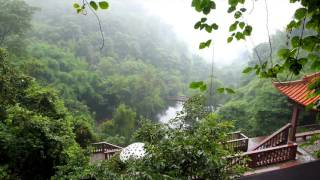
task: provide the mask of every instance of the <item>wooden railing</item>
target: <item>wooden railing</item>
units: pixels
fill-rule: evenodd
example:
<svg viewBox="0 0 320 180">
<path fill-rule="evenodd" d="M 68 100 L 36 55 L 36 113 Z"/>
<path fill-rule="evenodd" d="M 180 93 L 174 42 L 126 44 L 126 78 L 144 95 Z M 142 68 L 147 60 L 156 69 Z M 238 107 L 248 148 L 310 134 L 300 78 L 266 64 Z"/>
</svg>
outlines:
<svg viewBox="0 0 320 180">
<path fill-rule="evenodd" d="M 235 151 L 241 151 L 245 152 L 247 151 L 249 138 L 240 132 L 238 132 L 240 131 L 228 134 L 228 138 L 227 136 L 228 141 L 224 143 L 224 145 L 227 149 L 231 149 Z"/>
<path fill-rule="evenodd" d="M 108 160 L 112 158 L 115 154 L 121 151 L 121 149 L 117 149 L 113 150 L 109 150 L 104 153 L 105 155 L 105 159 Z"/>
<path fill-rule="evenodd" d="M 95 154 L 101 153 L 105 154 L 105 159 L 108 160 L 116 153 L 121 151 L 122 149 L 122 147 L 105 142 L 98 142 L 100 143 L 95 143 L 91 145 L 93 146 L 92 153 Z"/>
<path fill-rule="evenodd" d="M 311 124 L 309 125 L 298 126 L 297 129 L 297 133 L 305 132 L 307 131 L 311 131 L 320 130 L 320 124 Z"/>
<path fill-rule="evenodd" d="M 101 142 L 97 143 L 93 143 L 92 145 L 93 147 L 92 152 L 95 153 L 104 153 L 109 151 L 122 149 L 122 147 L 115 145 L 105 142 Z"/>
<path fill-rule="evenodd" d="M 236 165 L 240 165 L 245 166 L 251 168 L 255 168 L 269 165 L 287 161 L 294 160 L 295 160 L 297 151 L 297 144 L 295 143 L 290 143 L 285 145 L 268 148 L 260 150 L 252 151 L 231 157 L 228 157 L 228 165 L 225 167 L 231 167 Z"/>
<path fill-rule="evenodd" d="M 287 144 L 288 140 L 289 132 L 292 124 L 288 123 L 270 136 L 265 139 L 260 143 L 251 149 L 249 150 L 251 151 L 265 149 L 271 147 L 273 147 L 281 145 Z"/>
</svg>

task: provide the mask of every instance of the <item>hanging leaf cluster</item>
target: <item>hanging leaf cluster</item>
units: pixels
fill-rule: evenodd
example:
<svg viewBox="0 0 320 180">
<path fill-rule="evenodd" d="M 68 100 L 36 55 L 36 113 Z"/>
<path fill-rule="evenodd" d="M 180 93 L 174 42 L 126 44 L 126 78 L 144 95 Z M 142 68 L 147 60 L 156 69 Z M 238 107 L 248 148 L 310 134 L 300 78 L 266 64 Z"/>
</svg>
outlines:
<svg viewBox="0 0 320 180">
<path fill-rule="evenodd" d="M 233 13 L 234 19 L 235 17 L 235 22 L 230 25 L 229 30 L 232 34 L 227 39 L 228 44 L 234 40 L 232 39 L 241 40 L 241 39 L 245 40 L 246 36 L 250 36 L 252 32 L 253 27 L 247 24 L 243 21 L 239 21 L 239 20 L 247 10 L 247 9 L 243 7 L 244 6 L 238 8 L 238 5 L 241 4 L 243 5 L 245 2 L 245 0 L 229 0 L 228 3 L 230 7 L 229 7 L 227 12 L 230 14 Z M 216 9 L 216 4 L 214 0 L 193 0 L 192 3 L 192 7 L 194 7 L 196 11 L 203 14 L 207 16 L 212 10 Z M 218 24 L 214 22 L 207 22 L 207 17 L 203 17 L 194 25 L 194 29 L 205 30 L 209 33 L 211 33 L 219 28 Z M 202 49 L 210 47 L 211 40 L 206 40 L 208 41 L 202 42 L 200 44 L 198 49 Z"/>
<path fill-rule="evenodd" d="M 193 0 L 192 3 L 192 7 L 194 7 L 197 12 L 201 13 L 206 16 L 213 10 L 216 9 L 216 4 L 214 1 L 210 0 Z M 203 17 L 194 25 L 194 29 L 203 30 L 204 30 L 209 33 L 212 33 L 214 29 L 215 30 L 218 30 L 219 27 L 217 23 L 211 22 L 211 23 L 206 20 L 208 20 L 207 17 Z M 211 39 L 200 43 L 199 45 L 199 49 L 209 48 L 212 42 L 212 41 Z"/>
<path fill-rule="evenodd" d="M 75 8 L 78 14 L 80 13 L 84 13 L 86 8 L 86 6 L 88 6 L 93 9 L 97 11 L 98 9 L 99 11 L 99 8 L 103 10 L 105 10 L 109 8 L 109 3 L 106 1 L 102 1 L 98 2 L 94 1 L 89 1 L 91 2 L 84 1 L 84 3 L 83 4 L 75 3 L 73 4 L 73 8 Z"/>
<path fill-rule="evenodd" d="M 227 39 L 228 44 L 229 43 L 233 41 L 235 39 L 239 41 L 240 40 L 245 40 L 246 38 L 246 36 L 250 36 L 252 32 L 253 29 L 251 25 L 247 24 L 243 21 L 240 21 L 240 19 L 247 10 L 243 5 L 245 2 L 245 0 L 230 0 L 228 1 L 229 7 L 227 11 L 229 14 L 233 14 L 233 16 L 235 20 L 229 27 L 229 32 L 232 33 Z M 242 5 L 240 8 L 239 5 Z"/>
<path fill-rule="evenodd" d="M 207 83 L 206 85 L 203 81 L 200 81 L 196 82 L 191 82 L 189 86 L 189 88 L 194 89 L 198 89 L 202 92 L 203 92 L 207 90 Z"/>
</svg>

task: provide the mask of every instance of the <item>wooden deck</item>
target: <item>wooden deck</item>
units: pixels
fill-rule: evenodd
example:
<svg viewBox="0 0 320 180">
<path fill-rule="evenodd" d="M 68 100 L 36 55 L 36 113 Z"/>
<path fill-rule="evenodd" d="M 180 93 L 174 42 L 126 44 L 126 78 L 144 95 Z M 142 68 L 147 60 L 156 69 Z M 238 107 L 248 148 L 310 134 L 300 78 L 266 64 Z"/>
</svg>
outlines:
<svg viewBox="0 0 320 180">
<path fill-rule="evenodd" d="M 110 143 L 104 142 L 97 142 L 99 143 L 94 143 L 92 144 L 93 148 L 92 149 L 92 153 L 90 161 L 92 162 L 104 160 L 108 160 L 112 158 L 112 156 L 121 151 L 122 149 L 122 147 Z"/>
<path fill-rule="evenodd" d="M 288 168 L 292 167 L 311 162 L 316 161 L 316 160 L 309 151 L 304 148 L 306 147 L 301 147 L 302 144 L 305 143 L 306 138 L 299 138 L 302 137 L 306 134 L 308 135 L 312 134 L 316 134 L 319 132 L 317 131 L 310 131 L 308 132 L 304 132 L 303 134 L 297 133 L 298 138 L 297 144 L 298 142 L 298 148 L 295 160 L 293 160 L 285 162 L 275 164 L 261 167 L 252 169 L 244 174 L 245 176 L 249 176 L 257 174 L 269 172 Z M 266 136 L 261 136 L 263 137 L 259 137 L 249 138 L 248 148 L 249 150 L 248 151 L 262 142 L 268 137 Z M 319 149 L 320 151 L 320 146 Z"/>
<path fill-rule="evenodd" d="M 249 150 L 252 149 L 262 142 L 266 137 L 267 139 L 267 136 L 263 136 L 259 137 L 249 138 L 248 148 Z"/>
<path fill-rule="evenodd" d="M 238 135 L 243 133 L 236 132 L 232 137 L 232 141 L 227 141 L 229 147 L 232 147 L 237 150 L 239 145 L 247 145 L 247 150 L 240 154 L 232 157 L 230 157 L 228 166 L 231 166 L 235 164 L 242 164 L 252 169 L 244 175 L 249 175 L 272 171 L 290 167 L 305 163 L 310 162 L 315 160 L 310 152 L 299 147 L 307 138 L 311 137 L 311 135 L 318 134 L 318 130 L 304 132 L 299 134 L 300 133 L 296 133 L 299 144 L 289 140 L 289 133 L 292 126 L 291 126 L 290 122 L 269 136 L 256 137 L 252 138 L 247 138 L 247 143 L 244 143 L 244 138 Z M 243 161 L 243 157 L 247 157 L 251 160 L 248 162 Z"/>
<path fill-rule="evenodd" d="M 258 174 L 253 174 L 241 177 L 237 180 L 319 180 L 320 178 L 320 173 L 317 172 L 320 168 L 320 162 L 319 160 L 317 161 L 307 162 L 302 164 L 298 164 L 293 166 L 280 168 L 281 169 L 275 169 L 271 172 L 262 172 Z"/>
<path fill-rule="evenodd" d="M 320 134 L 320 130 L 313 130 L 315 131 L 310 131 L 298 133 L 296 135 L 296 139 L 303 138 L 301 139 L 305 140 L 309 137 L 315 135 L 319 135 Z"/>
<path fill-rule="evenodd" d="M 316 160 L 312 156 L 312 152 L 302 148 L 300 145 L 304 143 L 306 139 L 310 138 L 313 134 L 319 134 L 319 130 L 314 130 L 298 133 L 296 133 L 297 141 L 290 141 L 289 134 L 292 125 L 289 123 L 284 126 L 269 136 L 265 136 L 250 138 L 238 131 L 228 134 L 227 141 L 222 143 L 227 149 L 232 149 L 236 152 L 241 152 L 227 158 L 228 162 L 226 169 L 237 164 L 251 168 L 251 170 L 245 173 L 245 176 L 263 173 L 287 168 L 310 162 Z M 115 154 L 121 151 L 122 147 L 105 142 L 93 143 L 92 156 L 91 161 L 106 160 L 110 159 Z M 319 144 L 319 151 L 320 149 L 320 141 Z"/>
<path fill-rule="evenodd" d="M 249 171 L 244 174 L 246 176 L 263 173 L 284 169 L 302 164 L 314 161 L 316 160 L 311 155 L 300 148 L 298 148 L 298 151 L 296 155 L 296 159 L 294 160 L 289 161 L 281 163 L 271 165 L 253 169 Z"/>
</svg>

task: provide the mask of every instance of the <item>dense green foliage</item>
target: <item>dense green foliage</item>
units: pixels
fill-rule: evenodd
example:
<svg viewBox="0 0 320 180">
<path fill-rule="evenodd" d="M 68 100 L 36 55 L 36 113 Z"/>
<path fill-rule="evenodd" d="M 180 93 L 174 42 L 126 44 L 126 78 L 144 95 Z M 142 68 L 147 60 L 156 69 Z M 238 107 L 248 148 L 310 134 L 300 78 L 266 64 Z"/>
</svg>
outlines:
<svg viewBox="0 0 320 180">
<path fill-rule="evenodd" d="M 16 54 L 20 54 L 24 53 L 23 49 L 24 49 L 26 43 L 23 41 L 26 37 L 27 31 L 25 31 L 31 27 L 31 23 L 32 15 L 35 9 L 27 5 L 24 1 L 16 0 L 0 0 L 0 8 L 2 9 L 0 13 L 1 20 L 0 21 L 0 46 L 8 48 L 12 52 Z"/>
<path fill-rule="evenodd" d="M 116 143 L 120 145 L 124 145 L 129 143 L 135 130 L 137 129 L 138 123 L 138 118 L 136 113 L 131 109 L 125 105 L 124 104 L 120 104 L 118 108 L 115 111 L 113 115 L 113 119 L 109 121 L 105 121 L 105 122 L 101 124 L 100 128 L 102 139 L 106 139 L 108 143 L 109 142 L 112 143 Z"/>
<path fill-rule="evenodd" d="M 291 112 L 287 98 L 280 94 L 275 89 L 271 84 L 270 81 L 260 81 L 256 79 L 249 84 L 238 89 L 236 95 L 232 99 L 222 106 L 222 108 L 218 111 L 222 115 L 227 119 L 234 120 L 236 127 L 251 136 L 255 136 L 268 135 L 281 127 L 290 121 L 291 116 Z"/>
<path fill-rule="evenodd" d="M 137 141 L 145 143 L 145 148 L 147 152 L 146 156 L 141 159 L 132 160 L 121 162 L 116 155 L 112 160 L 88 165 L 87 160 L 80 157 L 78 162 L 83 162 L 83 166 L 76 168 L 74 166 L 74 161 L 69 165 L 62 167 L 56 177 L 71 179 L 77 178 L 112 179 L 191 179 L 196 177 L 200 179 L 229 179 L 238 175 L 245 169 L 237 166 L 226 168 L 228 162 L 225 158 L 232 154 L 224 148 L 221 142 L 226 141 L 227 134 L 232 126 L 231 122 L 222 121 L 214 114 L 209 114 L 205 115 L 198 112 L 189 112 L 189 116 L 200 119 L 194 122 L 192 126 L 187 127 L 183 126 L 176 127 L 144 121 L 141 125 L 141 128 L 136 132 L 135 137 Z M 190 119 L 183 116 L 173 120 L 180 124 L 184 124 Z M 187 102 L 188 106 L 195 104 L 204 105 L 202 100 L 197 98 L 191 102 Z"/>
<path fill-rule="evenodd" d="M 59 165 L 67 164 L 70 155 L 80 150 L 74 139 L 74 135 L 72 131 L 73 124 L 73 119 L 67 111 L 55 92 L 49 88 L 43 88 L 33 81 L 31 77 L 25 76 L 16 71 L 6 60 L 4 50 L 0 48 L 0 95 L 1 99 L 0 104 L 1 113 L 0 128 L 0 169 L 5 172 L 0 173 L 0 179 L 46 179 L 55 174 L 54 168 Z"/>
<path fill-rule="evenodd" d="M 60 1 L 36 3 L 43 10 L 35 15 L 34 30 L 30 35 L 33 42 L 29 49 L 31 67 L 27 68 L 38 72 L 25 72 L 31 74 L 46 85 L 51 85 L 62 91 L 65 99 L 75 99 L 85 104 L 95 115 L 97 120 L 109 119 L 116 108 L 122 103 L 126 104 L 140 115 L 154 119 L 158 113 L 164 110 L 168 104 L 166 97 L 186 92 L 186 84 L 193 80 L 203 78 L 208 71 L 201 73 L 193 71 L 193 67 L 202 66 L 200 60 L 187 53 L 185 45 L 178 40 L 170 28 L 153 17 L 145 17 L 142 9 L 135 4 L 128 2 L 127 6 L 117 2 L 113 2 L 114 10 L 110 10 L 109 16 L 100 16 L 105 36 L 105 48 L 100 52 L 98 51 L 100 38 L 96 22 L 93 16 L 86 16 L 82 17 L 72 12 L 63 12 L 65 4 Z M 39 64 L 40 68 L 34 69 L 34 64 Z M 63 17 L 58 17 L 54 14 L 63 14 Z M 50 8 L 53 3 L 55 8 Z M 130 4 L 131 10 L 127 9 Z"/>
<path fill-rule="evenodd" d="M 7 10 L 19 17 L 23 15 L 24 24 L 17 21 L 12 22 L 10 18 L 3 15 L 1 23 L 5 26 L 16 26 L 24 29 L 23 35 L 15 45 L 23 45 L 24 53 L 20 53 L 12 46 L 4 45 L 10 53 L 9 59 L 24 73 L 32 77 L 43 86 L 48 86 L 57 90 L 60 97 L 64 99 L 65 105 L 77 119 L 77 125 L 75 129 L 77 136 L 77 141 L 84 147 L 97 137 L 92 133 L 95 126 L 107 121 L 106 124 L 114 122 L 125 124 L 118 124 L 111 134 L 103 131 L 100 137 L 104 139 L 114 139 L 113 136 L 119 136 L 112 142 L 129 143 L 131 133 L 125 135 L 119 131 L 127 123 L 136 124 L 136 119 L 147 118 L 157 122 L 157 115 L 165 110 L 172 102 L 167 101 L 167 97 L 183 94 L 189 94 L 187 84 L 191 81 L 205 78 L 208 72 L 206 64 L 200 58 L 189 53 L 185 45 L 176 38 L 170 27 L 161 22 L 155 17 L 145 17 L 144 12 L 137 4 L 129 2 L 125 5 L 118 2 L 113 3 L 117 10 L 112 11 L 106 16 L 100 16 L 105 36 L 105 47 L 99 52 L 100 41 L 99 30 L 93 15 L 80 16 L 67 8 L 65 1 L 49 1 L 43 2 L 28 0 L 29 4 L 38 8 L 30 22 L 34 8 L 22 2 L 18 3 L 23 12 L 16 12 L 13 6 L 16 1 L 10 1 L 10 6 L 5 3 Z M 113 120 L 113 115 L 117 113 L 117 108 L 123 104 L 135 114 L 137 118 L 131 118 L 132 122 L 122 119 Z M 130 4 L 131 11 L 127 10 Z M 120 118 L 126 118 L 126 114 Z M 16 33 L 9 36 L 16 36 Z"/>
</svg>

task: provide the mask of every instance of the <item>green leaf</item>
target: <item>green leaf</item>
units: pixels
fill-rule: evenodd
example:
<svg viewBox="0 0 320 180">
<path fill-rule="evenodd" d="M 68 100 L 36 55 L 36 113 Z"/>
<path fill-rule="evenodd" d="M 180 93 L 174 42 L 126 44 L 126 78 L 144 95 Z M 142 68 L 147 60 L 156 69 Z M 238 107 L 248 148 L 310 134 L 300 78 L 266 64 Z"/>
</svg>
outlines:
<svg viewBox="0 0 320 180">
<path fill-rule="evenodd" d="M 90 3 L 89 3 L 91 7 L 95 10 L 98 10 L 98 6 L 95 1 L 90 1 Z"/>
<path fill-rule="evenodd" d="M 317 15 L 313 15 L 311 18 L 311 20 L 309 20 L 306 24 L 306 28 L 309 29 L 313 29 L 311 28 L 316 29 L 318 26 L 319 22 L 318 21 L 319 17 Z"/>
<path fill-rule="evenodd" d="M 226 88 L 217 88 L 217 90 L 216 88 L 217 92 L 221 94 L 224 93 L 225 89 Z"/>
<path fill-rule="evenodd" d="M 205 42 L 201 42 L 199 46 L 199 49 L 203 49 L 207 47 L 210 47 L 210 43 L 211 45 L 212 40 L 209 40 Z"/>
<path fill-rule="evenodd" d="M 241 72 L 246 74 L 251 72 L 255 69 L 251 67 L 247 67 Z"/>
<path fill-rule="evenodd" d="M 197 82 L 191 82 L 189 86 L 189 88 L 194 89 L 196 89 L 204 85 L 204 82 L 203 81 L 199 81 Z"/>
<path fill-rule="evenodd" d="M 247 9 L 245 8 L 241 8 L 240 11 L 242 12 L 246 12 Z"/>
<path fill-rule="evenodd" d="M 206 27 L 206 24 L 201 24 L 200 26 L 200 30 L 201 30 Z"/>
<path fill-rule="evenodd" d="M 199 46 L 199 49 L 204 49 L 206 47 L 206 43 L 205 42 L 201 42 Z"/>
<path fill-rule="evenodd" d="M 320 71 L 320 58 L 319 57 L 314 61 L 312 62 L 311 67 L 312 70 Z"/>
<path fill-rule="evenodd" d="M 291 44 L 293 48 L 295 48 L 299 46 L 300 46 L 300 37 L 298 36 L 296 36 L 291 39 Z"/>
<path fill-rule="evenodd" d="M 238 3 L 238 0 L 228 0 L 228 4 L 231 6 L 232 6 L 236 7 Z"/>
<path fill-rule="evenodd" d="M 243 14 L 239 11 L 238 11 L 234 14 L 234 18 L 237 19 L 241 17 L 242 15 Z"/>
<path fill-rule="evenodd" d="M 201 2 L 200 0 L 192 0 L 192 7 L 193 7 L 197 10 L 195 11 L 201 12 L 202 11 Z"/>
<path fill-rule="evenodd" d="M 289 57 L 290 55 L 290 50 L 288 49 L 280 49 L 278 52 L 278 56 L 283 59 L 285 59 Z"/>
<path fill-rule="evenodd" d="M 207 6 L 203 8 L 203 12 L 206 16 L 207 15 L 211 12 L 211 7 L 209 6 Z"/>
<path fill-rule="evenodd" d="M 212 26 L 206 25 L 205 30 L 209 33 L 213 32 L 212 31 Z"/>
<path fill-rule="evenodd" d="M 245 37 L 243 33 L 239 32 L 237 32 L 235 36 L 237 40 L 245 39 Z"/>
<path fill-rule="evenodd" d="M 73 6 L 75 9 L 79 9 L 80 7 L 81 6 L 77 3 L 74 3 Z"/>
<path fill-rule="evenodd" d="M 200 20 L 199 22 L 198 22 L 194 25 L 194 29 L 199 29 L 202 23 L 201 22 Z"/>
<path fill-rule="evenodd" d="M 236 21 L 235 23 L 231 24 L 229 28 L 229 32 L 235 31 L 237 28 L 238 22 Z"/>
<path fill-rule="evenodd" d="M 211 1 L 211 9 L 216 9 L 216 3 L 213 1 Z"/>
<path fill-rule="evenodd" d="M 211 25 L 214 30 L 216 30 L 220 27 L 215 23 L 214 23 Z"/>
<path fill-rule="evenodd" d="M 206 43 L 206 45 L 208 48 L 211 44 L 212 40 L 208 40 Z"/>
<path fill-rule="evenodd" d="M 205 18 L 201 18 L 201 22 L 206 22 L 207 20 L 207 18 L 203 17 Z"/>
<path fill-rule="evenodd" d="M 251 35 L 252 31 L 252 26 L 248 25 L 247 25 L 244 30 L 243 33 L 244 35 L 249 36 Z"/>
<path fill-rule="evenodd" d="M 300 27 L 299 26 L 300 24 L 294 20 L 292 20 L 287 26 L 286 30 L 289 31 L 290 31 L 294 28 Z"/>
<path fill-rule="evenodd" d="M 310 59 L 312 61 L 317 61 L 319 58 L 320 57 L 315 54 L 311 53 L 309 54 L 308 55 L 308 59 Z"/>
<path fill-rule="evenodd" d="M 102 2 L 99 2 L 99 7 L 102 9 L 108 9 L 109 7 L 109 6 L 108 2 L 104 1 L 100 1 Z"/>
<path fill-rule="evenodd" d="M 233 89 L 229 88 L 225 88 L 226 92 L 229 94 L 235 94 L 235 91 Z"/>
<path fill-rule="evenodd" d="M 243 29 L 245 25 L 245 23 L 244 22 L 240 22 L 239 25 L 240 28 Z"/>
<path fill-rule="evenodd" d="M 301 65 L 305 65 L 308 61 L 308 59 L 306 58 L 301 58 L 298 60 Z"/>
<path fill-rule="evenodd" d="M 232 42 L 233 38 L 234 37 L 228 37 L 227 41 L 228 43 Z"/>
<path fill-rule="evenodd" d="M 230 13 L 236 10 L 236 7 L 232 6 L 230 8 L 229 7 L 227 12 Z"/>
<path fill-rule="evenodd" d="M 313 50 L 317 43 L 320 43 L 320 39 L 318 37 L 314 36 L 307 36 L 309 37 L 304 37 L 306 38 L 302 39 L 302 47 L 304 50 L 311 51 Z"/>
<path fill-rule="evenodd" d="M 294 16 L 297 20 L 301 20 L 302 19 L 306 16 L 307 10 L 306 8 L 301 8 L 297 9 L 294 15 Z"/>
</svg>

